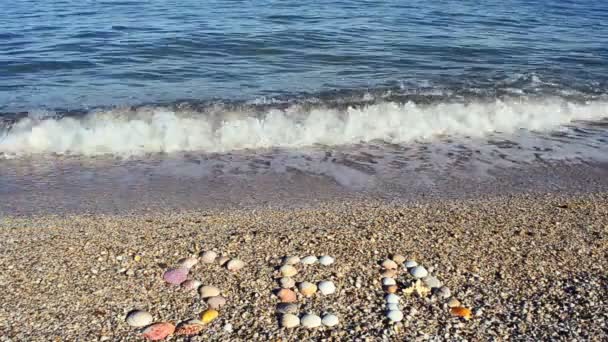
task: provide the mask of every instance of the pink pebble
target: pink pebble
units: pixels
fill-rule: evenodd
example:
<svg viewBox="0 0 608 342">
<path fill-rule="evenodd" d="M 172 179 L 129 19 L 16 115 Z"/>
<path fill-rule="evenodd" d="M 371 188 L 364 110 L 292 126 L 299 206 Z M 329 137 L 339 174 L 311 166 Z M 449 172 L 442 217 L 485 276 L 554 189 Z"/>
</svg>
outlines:
<svg viewBox="0 0 608 342">
<path fill-rule="evenodd" d="M 171 284 L 178 285 L 186 281 L 189 271 L 188 269 L 184 268 L 179 268 L 175 269 L 170 269 L 165 272 L 163 276 L 163 278 L 166 282 Z"/>
</svg>

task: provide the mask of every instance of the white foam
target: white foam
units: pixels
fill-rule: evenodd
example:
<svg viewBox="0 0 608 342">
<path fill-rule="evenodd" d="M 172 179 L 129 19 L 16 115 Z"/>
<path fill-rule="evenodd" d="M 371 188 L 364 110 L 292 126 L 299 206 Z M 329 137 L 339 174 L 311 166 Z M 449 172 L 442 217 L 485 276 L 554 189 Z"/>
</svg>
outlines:
<svg viewBox="0 0 608 342">
<path fill-rule="evenodd" d="M 556 129 L 575 120 L 596 120 L 608 117 L 608 102 L 572 103 L 558 97 L 539 100 L 499 100 L 491 102 L 457 103 L 440 103 L 421 105 L 412 103 L 400 104 L 390 102 L 343 110 L 317 108 L 312 110 L 304 110 L 296 106 L 283 110 L 271 110 L 257 117 L 245 112 L 232 113 L 224 112 L 219 115 L 171 111 L 165 108 L 142 108 L 134 112 L 117 110 L 90 114 L 82 118 L 41 119 L 36 117 L 22 119 L 0 138 L 0 152 L 7 156 L 18 156 L 42 153 L 89 155 L 112 154 L 126 156 L 139 155 L 147 153 L 191 151 L 222 152 L 241 149 L 255 149 L 276 147 L 295 148 L 319 144 L 328 145 L 341 145 L 380 140 L 392 143 L 405 143 L 413 141 L 429 140 L 440 135 L 481 137 L 494 132 L 512 133 L 520 129 L 543 131 Z"/>
</svg>

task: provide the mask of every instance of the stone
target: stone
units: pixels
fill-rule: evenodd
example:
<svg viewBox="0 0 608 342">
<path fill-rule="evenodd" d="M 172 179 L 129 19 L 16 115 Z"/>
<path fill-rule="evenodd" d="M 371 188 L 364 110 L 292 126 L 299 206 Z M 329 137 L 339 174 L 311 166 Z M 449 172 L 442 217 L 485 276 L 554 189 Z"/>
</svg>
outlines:
<svg viewBox="0 0 608 342">
<path fill-rule="evenodd" d="M 460 307 L 461 305 L 460 301 L 457 299 L 453 297 L 448 302 L 448 307 L 452 308 L 456 307 Z"/>
<path fill-rule="evenodd" d="M 400 309 L 399 304 L 395 303 L 387 303 L 386 306 L 387 311 L 394 311 L 392 310 L 400 311 Z"/>
<path fill-rule="evenodd" d="M 428 271 L 422 266 L 416 266 L 412 268 L 409 271 L 412 276 L 418 279 L 426 277 L 428 275 Z"/>
<path fill-rule="evenodd" d="M 282 289 L 278 291 L 277 296 L 282 303 L 292 303 L 297 301 L 297 296 L 295 292 L 289 289 Z"/>
<path fill-rule="evenodd" d="M 307 265 L 311 265 L 316 263 L 317 261 L 318 263 L 318 258 L 315 256 L 306 256 L 300 261 L 304 264 Z"/>
<path fill-rule="evenodd" d="M 245 266 L 245 262 L 239 259 L 232 259 L 226 264 L 226 268 L 230 271 L 232 272 L 236 272 L 240 270 Z"/>
<path fill-rule="evenodd" d="M 191 280 L 187 280 L 182 283 L 181 282 L 181 287 L 186 291 L 195 291 L 203 284 L 200 282 L 201 281 L 189 279 Z"/>
<path fill-rule="evenodd" d="M 398 304 L 400 300 L 399 296 L 398 296 L 395 294 L 389 294 L 385 296 L 385 299 L 386 303 L 393 304 Z"/>
<path fill-rule="evenodd" d="M 398 270 L 384 270 L 382 273 L 382 277 L 384 277 L 395 278 L 398 272 L 396 271 Z"/>
<path fill-rule="evenodd" d="M 216 319 L 219 315 L 219 313 L 217 310 L 211 309 L 206 309 L 201 315 L 201 320 L 203 324 L 207 324 L 211 322 Z"/>
<path fill-rule="evenodd" d="M 285 265 L 294 265 L 300 263 L 300 258 L 297 256 L 286 256 L 285 258 L 284 256 L 283 263 Z"/>
<path fill-rule="evenodd" d="M 339 324 L 339 318 L 335 315 L 331 314 L 327 314 L 323 316 L 321 323 L 325 326 L 329 327 L 333 327 Z"/>
<path fill-rule="evenodd" d="M 451 297 L 451 291 L 448 287 L 444 286 L 437 291 L 437 296 L 443 299 L 447 299 L 447 298 Z"/>
<path fill-rule="evenodd" d="M 318 290 L 324 295 L 328 295 L 332 294 L 336 292 L 336 288 L 333 282 L 329 281 L 322 281 L 318 283 Z"/>
<path fill-rule="evenodd" d="M 284 265 L 280 267 L 279 272 L 280 272 L 282 277 L 291 277 L 295 276 L 298 272 L 298 271 L 294 266 L 290 265 Z"/>
<path fill-rule="evenodd" d="M 385 289 L 386 292 L 392 294 L 396 293 L 398 290 L 399 289 L 397 285 L 389 285 L 391 286 L 386 286 Z"/>
<path fill-rule="evenodd" d="M 158 322 L 160 323 L 155 323 L 151 325 L 144 329 L 142 333 L 143 337 L 149 340 L 156 341 L 164 339 L 171 335 L 175 332 L 175 327 L 173 324 L 166 322 Z"/>
<path fill-rule="evenodd" d="M 320 326 L 321 326 L 322 322 L 321 318 L 319 316 L 312 314 L 306 314 L 301 318 L 300 322 L 304 327 L 309 328 L 316 328 Z"/>
<path fill-rule="evenodd" d="M 176 329 L 174 334 L 177 336 L 191 336 L 198 335 L 204 328 L 204 323 L 199 320 L 192 319 L 178 325 Z"/>
<path fill-rule="evenodd" d="M 405 261 L 406 260 L 404 256 L 399 254 L 396 254 L 392 256 L 391 259 L 398 264 L 403 264 Z"/>
<path fill-rule="evenodd" d="M 291 278 L 287 277 L 284 277 L 279 280 L 279 281 L 281 288 L 290 289 L 288 288 L 293 288 L 295 285 L 295 280 Z"/>
<path fill-rule="evenodd" d="M 428 287 L 432 289 L 436 288 L 440 288 L 442 285 L 441 281 L 436 277 L 431 275 L 427 275 L 426 277 L 422 278 L 423 283 Z"/>
<path fill-rule="evenodd" d="M 388 277 L 384 277 L 382 280 L 382 284 L 383 286 L 387 286 L 396 285 L 396 282 L 394 278 Z"/>
<path fill-rule="evenodd" d="M 300 293 L 306 297 L 309 297 L 314 295 L 317 291 L 317 287 L 315 284 L 308 282 L 302 282 L 298 284 L 298 289 Z"/>
<path fill-rule="evenodd" d="M 324 266 L 328 266 L 334 263 L 335 261 L 335 259 L 334 258 L 330 256 L 324 255 L 319 258 L 319 263 Z"/>
<path fill-rule="evenodd" d="M 210 297 L 207 299 L 207 303 L 209 307 L 209 308 L 217 310 L 226 304 L 226 298 L 222 296 L 212 296 L 214 297 Z"/>
<path fill-rule="evenodd" d="M 392 322 L 400 322 L 403 318 L 403 313 L 399 310 L 389 310 L 386 315 L 388 319 Z"/>
<path fill-rule="evenodd" d="M 196 265 L 198 263 L 198 259 L 193 257 L 187 257 L 189 258 L 184 258 L 178 261 L 179 267 L 189 269 Z"/>
<path fill-rule="evenodd" d="M 199 292 L 202 298 L 208 298 L 218 296 L 220 295 L 220 291 L 217 287 L 209 285 L 207 285 L 199 288 Z"/>
<path fill-rule="evenodd" d="M 277 313 L 284 314 L 297 314 L 297 313 L 299 309 L 298 305 L 290 303 L 279 303 L 276 308 Z"/>
<path fill-rule="evenodd" d="M 201 254 L 201 262 L 209 264 L 214 263 L 217 257 L 217 253 L 213 251 L 206 251 L 202 253 Z"/>
<path fill-rule="evenodd" d="M 153 318 L 151 314 L 145 311 L 141 310 L 134 310 L 129 313 L 126 317 L 126 323 L 131 326 L 136 327 L 143 327 L 151 324 L 153 320 Z"/>
<path fill-rule="evenodd" d="M 418 266 L 418 263 L 417 262 L 412 260 L 409 260 L 405 262 L 404 266 L 409 269 L 410 268 L 412 268 Z"/>
<path fill-rule="evenodd" d="M 281 318 L 280 322 L 282 327 L 287 328 L 292 328 L 296 327 L 301 324 L 300 323 L 300 319 L 296 315 L 292 314 L 284 314 Z"/>
<path fill-rule="evenodd" d="M 389 270 L 393 270 L 398 268 L 398 266 L 396 262 L 390 259 L 387 259 L 382 262 L 381 266 L 385 269 Z"/>
<path fill-rule="evenodd" d="M 233 330 L 233 325 L 231 323 L 227 323 L 224 327 L 223 330 L 226 332 L 231 333 Z"/>
<path fill-rule="evenodd" d="M 166 271 L 163 275 L 163 279 L 168 283 L 174 285 L 179 285 L 183 282 L 187 280 L 187 275 L 188 277 L 189 270 L 185 268 L 178 268 L 174 269 L 170 269 Z"/>
</svg>

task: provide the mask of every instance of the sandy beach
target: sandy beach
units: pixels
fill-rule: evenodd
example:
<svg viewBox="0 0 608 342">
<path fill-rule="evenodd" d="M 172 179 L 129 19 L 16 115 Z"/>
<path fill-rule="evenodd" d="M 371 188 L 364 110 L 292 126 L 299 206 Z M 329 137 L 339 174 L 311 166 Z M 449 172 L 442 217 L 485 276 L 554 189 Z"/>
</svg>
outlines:
<svg viewBox="0 0 608 342">
<path fill-rule="evenodd" d="M 171 336 L 167 340 L 369 340 L 434 340 L 438 339 L 497 340 L 523 339 L 536 340 L 605 340 L 608 336 L 608 258 L 608 193 L 580 195 L 517 195 L 469 200 L 450 200 L 398 205 L 376 202 L 330 203 L 307 209 L 216 211 L 127 215 L 91 215 L 20 217 L 3 217 L 0 221 L 0 287 L 0 341 L 114 341 L 143 340 L 140 328 L 130 327 L 124 317 L 134 309 L 149 311 L 155 321 L 175 324 L 199 317 L 208 305 L 197 294 L 163 282 L 163 273 L 183 257 L 197 257 L 205 250 L 245 261 L 247 266 L 234 273 L 217 263 L 197 263 L 190 271 L 189 277 L 219 288 L 228 303 L 219 309 L 219 317 L 206 325 L 199 335 L 188 337 Z M 331 266 L 295 264 L 298 271 L 293 280 L 314 282 L 332 280 L 337 293 L 305 298 L 298 292 L 298 312 L 320 315 L 330 311 L 340 319 L 337 327 L 280 328 L 275 291 L 279 288 L 277 269 L 285 255 L 331 255 L 336 261 Z M 425 297 L 404 295 L 399 288 L 404 317 L 398 324 L 386 320 L 381 262 L 395 253 L 426 266 L 473 315 L 469 320 L 452 316 L 447 299 L 434 295 Z M 401 266 L 396 279 L 401 288 L 409 275 Z"/>
</svg>

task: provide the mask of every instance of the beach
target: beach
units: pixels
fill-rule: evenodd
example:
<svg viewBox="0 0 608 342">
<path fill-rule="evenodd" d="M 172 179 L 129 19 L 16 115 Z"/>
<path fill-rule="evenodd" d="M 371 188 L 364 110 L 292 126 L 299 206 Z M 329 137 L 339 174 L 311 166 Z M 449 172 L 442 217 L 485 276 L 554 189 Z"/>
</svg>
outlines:
<svg viewBox="0 0 608 342">
<path fill-rule="evenodd" d="M 246 262 L 245 268 L 233 273 L 216 263 L 198 263 L 190 270 L 189 277 L 219 288 L 228 302 L 197 336 L 186 338 L 174 336 L 167 340 L 369 340 L 483 340 L 538 339 L 599 341 L 607 338 L 608 196 L 607 192 L 580 194 L 518 194 L 462 199 L 422 201 L 400 204 L 377 201 L 328 202 L 308 208 L 188 211 L 124 214 L 84 214 L 28 216 L 4 216 L 0 221 L 0 286 L 0 341 L 117 341 L 142 340 L 141 329 L 129 326 L 124 319 L 131 310 L 147 310 L 156 322 L 178 323 L 197 318 L 208 307 L 198 294 L 163 282 L 163 272 L 185 257 L 198 257 L 202 251 L 210 251 Z M 469 320 L 451 315 L 446 298 L 403 294 L 400 289 L 404 318 L 397 324 L 386 321 L 380 262 L 395 254 L 400 254 L 427 267 L 472 314 Z M 334 313 L 341 321 L 334 327 L 282 329 L 276 308 L 279 301 L 275 293 L 279 287 L 277 270 L 284 256 L 330 255 L 336 260 L 331 266 L 295 264 L 299 272 L 293 280 L 315 282 L 328 279 L 336 283 L 336 293 L 328 295 L 317 293 L 306 299 L 298 292 L 298 313 Z M 407 279 L 407 271 L 400 267 L 397 282 Z"/>
</svg>

